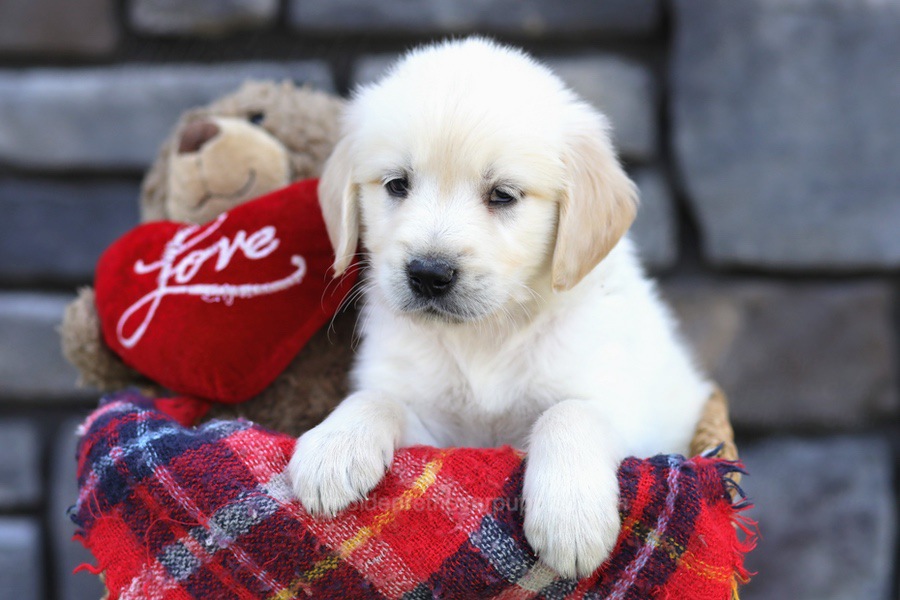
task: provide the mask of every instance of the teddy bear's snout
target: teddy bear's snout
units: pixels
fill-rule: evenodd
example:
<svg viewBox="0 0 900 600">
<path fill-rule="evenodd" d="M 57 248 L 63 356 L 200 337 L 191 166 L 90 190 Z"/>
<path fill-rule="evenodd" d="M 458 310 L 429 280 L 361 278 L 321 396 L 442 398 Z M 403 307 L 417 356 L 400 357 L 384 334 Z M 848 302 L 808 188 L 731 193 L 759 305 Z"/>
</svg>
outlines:
<svg viewBox="0 0 900 600">
<path fill-rule="evenodd" d="M 180 137 L 178 149 L 178 154 L 186 154 L 199 151 L 206 143 L 215 137 L 220 133 L 220 128 L 213 122 L 209 120 L 203 119 L 190 122 L 184 128 Z"/>
</svg>

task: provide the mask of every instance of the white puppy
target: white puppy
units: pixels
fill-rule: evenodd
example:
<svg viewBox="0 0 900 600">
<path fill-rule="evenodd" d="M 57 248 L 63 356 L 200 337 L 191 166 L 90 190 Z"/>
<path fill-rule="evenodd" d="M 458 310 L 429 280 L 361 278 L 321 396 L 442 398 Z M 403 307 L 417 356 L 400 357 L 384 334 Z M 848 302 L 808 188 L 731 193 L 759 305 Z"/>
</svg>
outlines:
<svg viewBox="0 0 900 600">
<path fill-rule="evenodd" d="M 300 437 L 289 469 L 296 495 L 310 513 L 332 515 L 365 495 L 381 480 L 397 446 L 479 446 L 511 445 L 528 451 L 524 488 L 526 537 L 543 561 L 566 577 L 587 576 L 610 554 L 619 532 L 617 466 L 625 456 L 685 451 L 711 386 L 695 369 L 676 335 L 673 320 L 640 267 L 631 243 L 624 237 L 637 208 L 636 190 L 616 159 L 605 117 L 583 102 L 550 71 L 521 52 L 479 38 L 444 43 L 411 52 L 383 80 L 358 91 L 346 111 L 343 136 L 327 164 L 319 189 L 327 227 L 336 251 L 336 273 L 348 268 L 361 236 L 369 260 L 361 346 L 352 377 L 355 391 L 322 424 Z"/>
</svg>

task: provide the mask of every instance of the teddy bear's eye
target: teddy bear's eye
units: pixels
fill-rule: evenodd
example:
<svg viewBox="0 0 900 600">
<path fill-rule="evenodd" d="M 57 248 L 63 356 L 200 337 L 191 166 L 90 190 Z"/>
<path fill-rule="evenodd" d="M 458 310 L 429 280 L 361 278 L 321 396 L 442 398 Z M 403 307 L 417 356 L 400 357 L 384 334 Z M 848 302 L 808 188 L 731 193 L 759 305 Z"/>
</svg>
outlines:
<svg viewBox="0 0 900 600">
<path fill-rule="evenodd" d="M 255 112 L 250 114 L 249 114 L 247 118 L 249 122 L 255 125 L 261 125 L 265 119 L 265 113 L 261 112 Z"/>
</svg>

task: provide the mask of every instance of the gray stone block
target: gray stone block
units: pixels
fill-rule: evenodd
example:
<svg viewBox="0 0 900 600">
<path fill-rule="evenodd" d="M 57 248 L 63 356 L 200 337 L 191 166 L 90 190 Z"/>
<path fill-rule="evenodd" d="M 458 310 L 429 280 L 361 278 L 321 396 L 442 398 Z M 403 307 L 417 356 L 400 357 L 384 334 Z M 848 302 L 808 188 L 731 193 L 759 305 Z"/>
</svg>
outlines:
<svg viewBox="0 0 900 600">
<path fill-rule="evenodd" d="M 658 168 L 641 168 L 631 174 L 640 191 L 640 205 L 637 217 L 631 229 L 631 236 L 638 246 L 643 263 L 653 270 L 663 270 L 674 265 L 678 257 L 678 238 L 674 199 L 672 195 L 670 185 L 666 177 Z"/>
<path fill-rule="evenodd" d="M 93 56 L 109 54 L 115 49 L 119 38 L 119 31 L 115 16 L 115 3 L 111 0 L 80 0 L 76 3 L 69 0 L 3 0 L 0 4 L 0 53 L 46 55 L 63 55 L 70 57 L 74 55 Z"/>
<path fill-rule="evenodd" d="M 97 392 L 76 388 L 77 372 L 62 356 L 57 328 L 61 322 L 64 307 L 75 296 L 56 294 L 45 294 L 18 292 L 2 292 L 0 296 L 0 397 L 10 400 L 42 401 L 56 401 L 85 400 L 98 397 Z"/>
<path fill-rule="evenodd" d="M 656 90 L 654 81 L 649 69 L 638 63 L 606 55 L 553 58 L 545 62 L 576 92 L 607 115 L 612 123 L 614 140 L 619 151 L 625 158 L 645 161 L 656 155 L 657 149 Z M 369 83 L 378 79 L 400 55 L 378 55 L 362 58 L 354 67 L 350 83 L 356 85 Z"/>
<path fill-rule="evenodd" d="M 44 598 L 43 587 L 45 579 L 42 560 L 40 525 L 36 519 L 20 517 L 0 517 L 0 600 L 40 600 Z"/>
<path fill-rule="evenodd" d="M 154 35 L 177 35 L 181 34 L 220 35 L 241 29 L 262 27 L 273 23 L 278 13 L 278 0 L 130 0 L 128 7 L 131 26 L 140 33 Z"/>
<path fill-rule="evenodd" d="M 691 341 L 700 361 L 730 397 L 733 421 L 738 425 L 762 428 L 820 427 L 835 429 L 859 427 L 898 414 L 897 351 L 892 333 L 895 297 L 888 285 L 876 282 L 818 283 L 776 283 L 753 280 L 738 283 L 695 281 L 667 284 L 663 289 L 680 317 L 687 339 Z"/>
<path fill-rule="evenodd" d="M 415 2 L 400 0 L 382 0 L 378 2 L 363 0 L 290 0 L 290 18 L 292 26 L 304 31 L 375 33 L 503 32 L 529 35 L 587 33 L 633 34 L 650 32 L 659 25 L 661 18 L 660 3 L 656 0 L 571 0 L 567 2 L 556 2 L 549 0 L 502 0 L 491 2 L 480 0 L 426 0 Z"/>
<path fill-rule="evenodd" d="M 367 56 L 359 59 L 352 67 L 351 78 L 350 82 L 352 86 L 357 86 L 374 82 L 382 77 L 386 73 L 388 69 L 403 54 L 385 54 L 379 55 Z"/>
<path fill-rule="evenodd" d="M 674 5 L 675 37 L 671 76 L 674 146 L 688 195 L 703 231 L 705 253 L 714 264 L 772 268 L 845 270 L 900 267 L 900 132 L 898 97 L 900 86 L 900 3 L 893 1 L 834 0 L 677 0 Z"/>
<path fill-rule="evenodd" d="M 648 68 L 638 63 L 611 56 L 585 56 L 549 60 L 547 64 L 583 98 L 606 114 L 612 124 L 614 140 L 618 150 L 623 156 L 630 159 L 647 160 L 656 155 L 657 146 L 656 89 L 652 74 Z"/>
<path fill-rule="evenodd" d="M 741 454 L 751 474 L 742 484 L 756 506 L 749 514 L 758 520 L 761 535 L 758 546 L 748 557 L 747 568 L 758 573 L 741 592 L 741 600 L 889 600 L 891 587 L 897 503 L 892 487 L 892 466 L 889 446 L 883 440 L 839 437 L 816 440 L 774 439 L 741 447 Z"/>
<path fill-rule="evenodd" d="M 323 61 L 221 64 L 214 66 L 190 65 L 170 66 L 130 65 L 107 68 L 0 70 L 0 112 L 4 117 L 0 122 L 0 161 L 26 167 L 60 169 L 104 169 L 113 168 L 143 170 L 149 165 L 163 140 L 184 110 L 203 104 L 234 90 L 246 79 L 292 79 L 299 82 L 307 82 L 321 89 L 332 90 L 333 82 L 329 68 Z"/>
<path fill-rule="evenodd" d="M 75 433 L 76 428 L 83 419 L 79 418 L 65 422 L 59 429 L 53 453 L 51 480 L 52 491 L 48 505 L 50 513 L 48 517 L 58 592 L 58 600 L 96 600 L 103 595 L 104 588 L 98 577 L 84 571 L 73 573 L 73 569 L 82 564 L 96 564 L 96 560 L 80 543 L 71 539 L 76 529 L 67 514 L 67 509 L 77 501 L 76 456 L 77 439 Z"/>
<path fill-rule="evenodd" d="M 5 281 L 26 282 L 87 282 L 92 279 L 96 260 L 110 243 L 138 223 L 139 185 L 137 181 L 51 181 L 35 179 L 0 179 L 0 213 L 4 216 L 0 223 L 0 278 Z"/>
<path fill-rule="evenodd" d="M 34 423 L 24 419 L 0 419 L 0 439 L 3 445 L 3 451 L 0 455 L 0 510 L 23 509 L 35 508 L 41 499 L 42 493 L 41 466 L 41 450 L 38 431 Z"/>
</svg>

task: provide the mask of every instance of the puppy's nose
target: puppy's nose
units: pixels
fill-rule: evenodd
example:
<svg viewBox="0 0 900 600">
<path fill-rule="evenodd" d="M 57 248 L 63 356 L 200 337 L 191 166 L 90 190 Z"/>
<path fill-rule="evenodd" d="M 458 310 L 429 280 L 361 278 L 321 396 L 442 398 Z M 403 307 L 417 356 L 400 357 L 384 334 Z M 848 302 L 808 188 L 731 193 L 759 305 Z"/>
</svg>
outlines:
<svg viewBox="0 0 900 600">
<path fill-rule="evenodd" d="M 433 258 L 425 258 L 411 260 L 407 266 L 407 272 L 410 288 L 419 296 L 430 299 L 439 297 L 447 293 L 453 286 L 457 278 L 457 272 L 454 265 L 446 260 Z"/>
<path fill-rule="evenodd" d="M 204 119 L 189 122 L 184 128 L 180 135 L 178 151 L 179 154 L 185 154 L 195 152 L 199 150 L 209 141 L 220 133 L 219 127 L 211 121 Z"/>
</svg>

